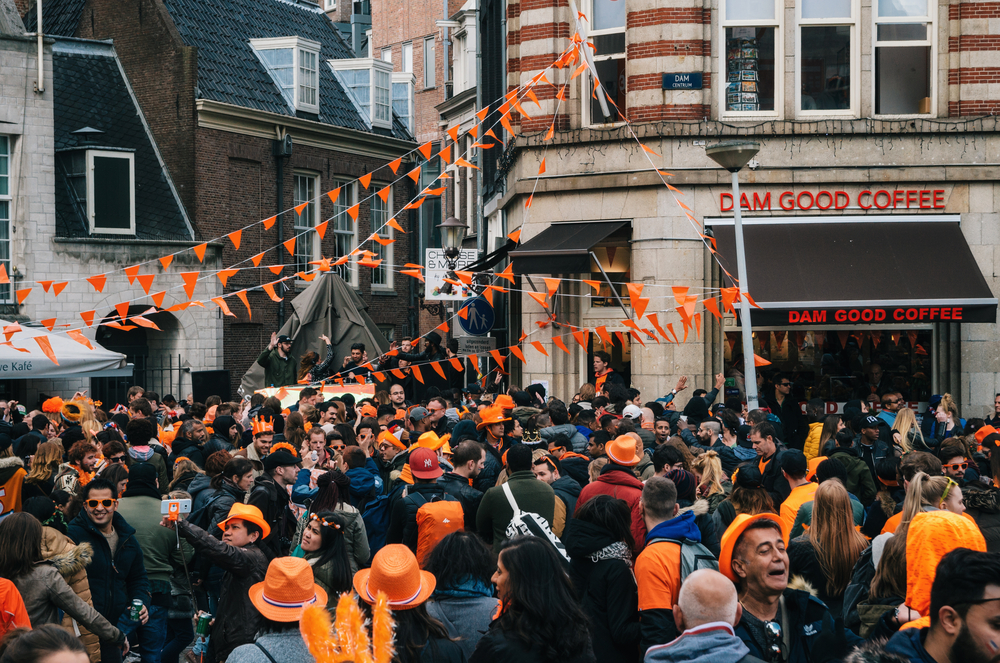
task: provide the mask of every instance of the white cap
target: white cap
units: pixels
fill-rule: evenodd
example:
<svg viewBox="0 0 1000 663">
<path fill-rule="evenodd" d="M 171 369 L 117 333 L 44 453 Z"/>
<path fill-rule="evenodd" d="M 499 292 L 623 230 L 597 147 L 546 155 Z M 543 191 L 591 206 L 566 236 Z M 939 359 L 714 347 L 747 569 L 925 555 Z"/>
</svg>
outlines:
<svg viewBox="0 0 1000 663">
<path fill-rule="evenodd" d="M 634 419 L 641 419 L 642 417 L 641 409 L 637 406 L 633 404 L 629 404 L 623 409 L 622 416 L 627 417 Z"/>
</svg>

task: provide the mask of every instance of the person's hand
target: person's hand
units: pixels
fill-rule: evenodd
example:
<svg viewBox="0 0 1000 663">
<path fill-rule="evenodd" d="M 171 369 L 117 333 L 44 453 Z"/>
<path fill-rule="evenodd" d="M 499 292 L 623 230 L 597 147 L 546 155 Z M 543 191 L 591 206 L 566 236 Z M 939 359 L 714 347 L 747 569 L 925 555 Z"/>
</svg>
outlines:
<svg viewBox="0 0 1000 663">
<path fill-rule="evenodd" d="M 347 366 L 350 360 L 350 357 L 345 355 L 342 366 L 345 367 Z"/>
<path fill-rule="evenodd" d="M 127 637 L 126 637 L 122 645 L 122 653 L 123 657 L 128 654 L 130 650 L 130 646 Z"/>
<path fill-rule="evenodd" d="M 139 622 L 143 625 L 147 623 L 149 618 L 149 614 L 147 609 L 144 604 L 139 615 Z"/>
<path fill-rule="evenodd" d="M 175 521 L 170 520 L 169 516 L 169 515 L 164 515 L 161 521 L 160 525 L 167 528 L 172 530 L 176 529 Z"/>
<path fill-rule="evenodd" d="M 678 381 L 675 386 L 675 391 L 678 393 L 686 388 L 687 384 L 686 384 L 688 379 L 687 376 L 682 376 Z"/>
<path fill-rule="evenodd" d="M 301 454 L 301 464 L 303 469 L 313 469 L 317 462 L 313 460 L 311 456 L 311 452 L 307 452 Z"/>
<path fill-rule="evenodd" d="M 499 385 L 501 382 L 502 378 L 502 374 L 498 371 L 495 378 L 494 383 L 495 384 Z"/>
<path fill-rule="evenodd" d="M 942 410 L 937 410 L 935 414 L 936 421 L 943 423 L 948 420 L 948 413 Z"/>
<path fill-rule="evenodd" d="M 268 346 L 268 350 L 273 350 L 277 343 L 277 334 L 276 332 L 272 332 L 270 337 L 270 341 Z"/>
<path fill-rule="evenodd" d="M 84 390 L 76 391 L 74 395 L 72 400 L 76 400 L 81 399 L 86 397 L 86 392 L 89 390 L 85 389 Z"/>
<path fill-rule="evenodd" d="M 678 431 L 687 430 L 691 428 L 687 421 L 683 419 L 678 418 L 677 425 Z"/>
<path fill-rule="evenodd" d="M 891 620 L 895 625 L 900 626 L 915 620 L 920 619 L 922 615 L 904 604 L 899 604 L 893 614 Z"/>
<path fill-rule="evenodd" d="M 319 336 L 319 339 L 328 345 L 331 344 L 329 337 L 324 334 Z"/>
<path fill-rule="evenodd" d="M 390 351 L 392 350 L 396 350 L 399 346 L 398 342 L 394 340 L 390 342 Z"/>
<path fill-rule="evenodd" d="M 720 373 L 715 376 L 715 389 L 720 390 L 724 386 L 726 378 L 723 373 Z"/>
<path fill-rule="evenodd" d="M 306 379 L 310 383 L 314 381 L 313 375 L 311 372 L 306 374 Z"/>
</svg>

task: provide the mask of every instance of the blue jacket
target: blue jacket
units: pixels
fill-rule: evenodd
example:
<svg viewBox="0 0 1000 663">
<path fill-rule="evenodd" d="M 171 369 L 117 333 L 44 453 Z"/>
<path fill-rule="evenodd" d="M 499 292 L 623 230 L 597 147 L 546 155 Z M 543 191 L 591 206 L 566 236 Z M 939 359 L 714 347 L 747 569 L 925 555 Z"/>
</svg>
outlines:
<svg viewBox="0 0 1000 663">
<path fill-rule="evenodd" d="M 112 524 L 119 537 L 116 552 L 112 555 L 107 540 L 82 510 L 68 525 L 68 534 L 77 544 L 88 543 L 93 547 L 93 557 L 86 569 L 94 608 L 112 624 L 117 624 L 119 619 L 134 599 L 139 599 L 148 607 L 151 600 L 149 586 L 141 549 L 135 536 L 135 531 L 119 513 L 114 514 Z"/>
<path fill-rule="evenodd" d="M 349 469 L 345 474 L 350 480 L 350 503 L 362 510 L 365 503 L 373 496 L 383 493 L 383 482 L 377 466 L 372 459 L 368 457 L 365 467 Z"/>
<path fill-rule="evenodd" d="M 904 658 L 912 663 L 935 663 L 935 659 L 930 656 L 922 644 L 922 638 L 929 629 L 908 628 L 900 631 L 893 635 L 885 645 L 885 652 L 897 655 Z"/>
<path fill-rule="evenodd" d="M 647 545 L 651 540 L 661 538 L 680 540 L 686 539 L 700 543 L 702 538 L 700 530 L 696 524 L 694 511 L 687 511 L 674 518 L 660 523 L 647 533 L 646 540 Z"/>
</svg>

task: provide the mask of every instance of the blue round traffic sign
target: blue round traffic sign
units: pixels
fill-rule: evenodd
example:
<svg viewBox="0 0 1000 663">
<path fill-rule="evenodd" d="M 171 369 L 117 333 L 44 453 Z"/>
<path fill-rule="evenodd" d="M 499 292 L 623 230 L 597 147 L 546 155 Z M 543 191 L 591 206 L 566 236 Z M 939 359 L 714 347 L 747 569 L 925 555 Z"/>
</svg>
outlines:
<svg viewBox="0 0 1000 663">
<path fill-rule="evenodd" d="M 465 305 L 467 312 L 466 318 L 459 317 L 459 323 L 462 330 L 471 335 L 486 335 L 492 328 L 495 321 L 495 314 L 493 308 L 484 298 L 478 297 L 468 301 Z"/>
</svg>

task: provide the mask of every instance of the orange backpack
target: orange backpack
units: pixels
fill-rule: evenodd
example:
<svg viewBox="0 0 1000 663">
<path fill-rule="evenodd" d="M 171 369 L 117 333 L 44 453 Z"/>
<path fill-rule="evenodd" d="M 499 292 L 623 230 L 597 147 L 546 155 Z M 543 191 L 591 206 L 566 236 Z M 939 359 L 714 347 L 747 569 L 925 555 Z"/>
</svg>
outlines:
<svg viewBox="0 0 1000 663">
<path fill-rule="evenodd" d="M 417 532 L 417 545 L 416 556 L 421 568 L 424 568 L 426 560 L 433 548 L 445 537 L 453 532 L 464 530 L 464 511 L 461 503 L 452 495 L 445 493 L 441 496 L 435 496 L 429 501 L 422 495 L 418 493 L 410 495 L 411 499 L 424 501 L 418 508 L 416 516 Z"/>
</svg>

